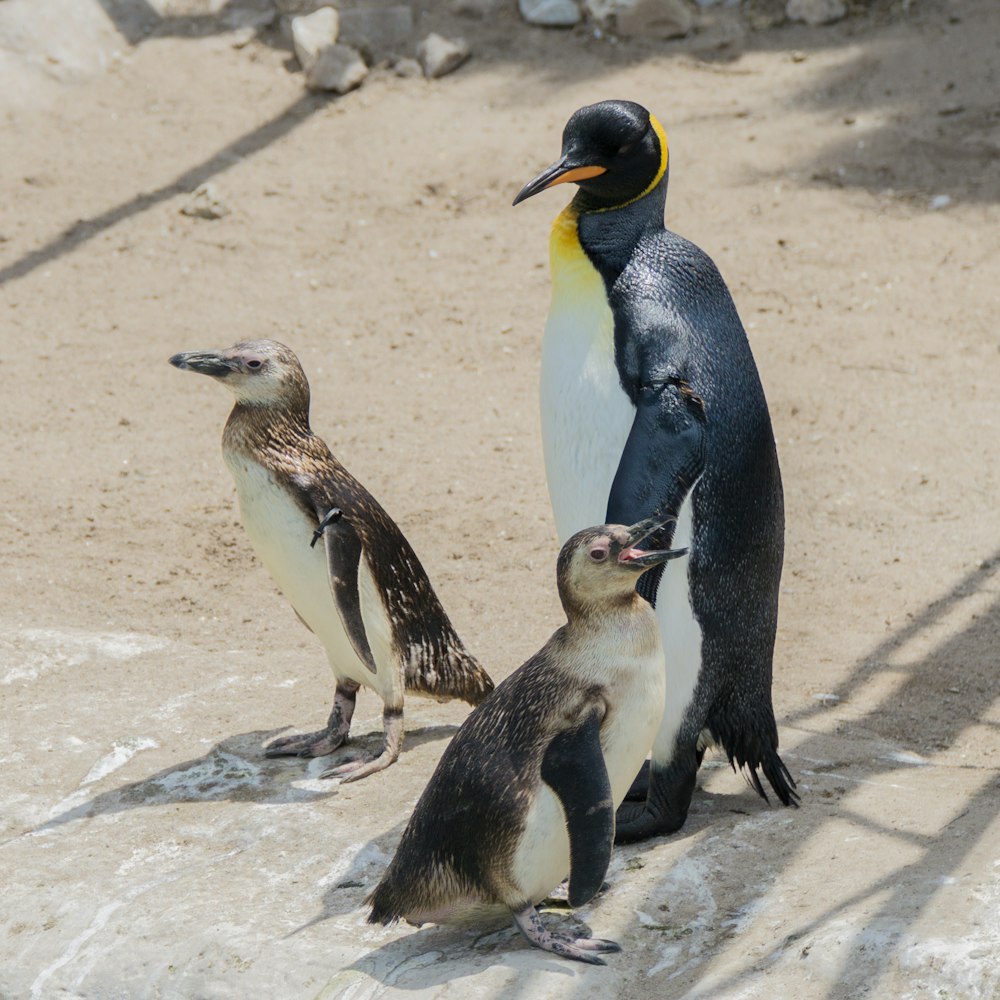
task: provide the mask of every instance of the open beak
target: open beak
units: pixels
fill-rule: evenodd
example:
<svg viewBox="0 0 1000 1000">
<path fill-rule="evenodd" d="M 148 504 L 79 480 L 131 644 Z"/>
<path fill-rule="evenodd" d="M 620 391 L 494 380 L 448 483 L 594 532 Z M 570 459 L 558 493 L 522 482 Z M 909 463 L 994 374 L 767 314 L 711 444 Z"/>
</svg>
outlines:
<svg viewBox="0 0 1000 1000">
<path fill-rule="evenodd" d="M 542 191 L 556 185 L 569 182 L 577 182 L 598 176 L 606 172 L 606 167 L 595 165 L 575 165 L 569 156 L 563 156 L 559 161 L 547 168 L 524 186 L 513 201 L 514 206 Z"/>
<path fill-rule="evenodd" d="M 176 354 L 169 359 L 169 363 L 178 368 L 216 377 L 223 377 L 231 373 L 234 369 L 232 363 L 222 356 L 220 352 L 207 351 Z"/>
<path fill-rule="evenodd" d="M 687 555 L 688 548 L 655 550 L 642 550 L 636 547 L 641 542 L 660 529 L 673 522 L 675 518 L 669 517 L 665 519 L 653 518 L 636 523 L 629 528 L 629 537 L 627 545 L 620 553 L 618 559 L 619 564 L 642 571 L 670 560 Z"/>
</svg>

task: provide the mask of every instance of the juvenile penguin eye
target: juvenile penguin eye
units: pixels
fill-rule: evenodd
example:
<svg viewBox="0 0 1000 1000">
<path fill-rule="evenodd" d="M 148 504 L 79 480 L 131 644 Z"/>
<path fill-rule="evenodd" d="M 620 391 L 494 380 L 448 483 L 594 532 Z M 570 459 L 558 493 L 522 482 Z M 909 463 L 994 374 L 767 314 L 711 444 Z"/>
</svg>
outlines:
<svg viewBox="0 0 1000 1000">
<path fill-rule="evenodd" d="M 252 370 L 256 370 L 260 369 L 262 365 L 262 361 L 258 359 L 249 359 L 246 363 L 247 367 Z"/>
<path fill-rule="evenodd" d="M 592 560 L 596 562 L 602 562 L 608 557 L 608 549 L 603 547 L 596 547 L 591 549 L 589 554 Z"/>
</svg>

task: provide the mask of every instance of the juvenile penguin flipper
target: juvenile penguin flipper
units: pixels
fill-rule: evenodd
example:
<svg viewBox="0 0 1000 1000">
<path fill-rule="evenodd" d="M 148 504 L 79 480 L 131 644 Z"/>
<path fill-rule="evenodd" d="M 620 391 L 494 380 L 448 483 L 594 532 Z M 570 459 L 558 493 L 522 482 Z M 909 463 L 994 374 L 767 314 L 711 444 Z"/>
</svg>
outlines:
<svg viewBox="0 0 1000 1000">
<path fill-rule="evenodd" d="M 328 563 L 329 581 L 335 604 L 347 634 L 357 655 L 372 673 L 377 675 L 377 667 L 369 644 L 361 610 L 359 587 L 359 572 L 363 551 L 361 539 L 345 516 L 330 520 L 324 513 L 319 515 Z"/>
<path fill-rule="evenodd" d="M 614 832 L 615 814 L 612 792 L 600 740 L 601 713 L 595 708 L 578 727 L 559 734 L 552 739 L 542 760 L 541 777 L 559 798 L 565 812 L 570 843 L 570 871 L 568 901 L 571 906 L 579 906 L 591 899 L 600 889 L 610 861 Z"/>
<path fill-rule="evenodd" d="M 609 494 L 606 523 L 632 523 L 646 518 L 670 516 L 676 517 L 687 494 L 700 475 L 704 465 L 704 418 L 703 403 L 680 378 L 667 378 L 641 387 L 635 400 L 636 414 Z M 653 606 L 663 569 L 661 564 L 642 576 L 636 588 Z M 669 537 L 654 537 L 651 544 L 655 547 L 669 547 L 672 536 L 672 528 Z"/>
</svg>

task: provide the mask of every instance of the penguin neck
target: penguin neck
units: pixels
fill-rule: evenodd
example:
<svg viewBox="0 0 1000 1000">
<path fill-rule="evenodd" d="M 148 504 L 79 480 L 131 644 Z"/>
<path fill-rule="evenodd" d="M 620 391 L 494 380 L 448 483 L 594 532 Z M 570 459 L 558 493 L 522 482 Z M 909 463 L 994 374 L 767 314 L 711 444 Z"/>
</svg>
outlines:
<svg viewBox="0 0 1000 1000">
<path fill-rule="evenodd" d="M 667 170 L 650 190 L 634 200 L 617 206 L 602 206 L 581 188 L 566 211 L 575 217 L 577 237 L 584 252 L 606 282 L 613 283 L 628 264 L 640 239 L 649 231 L 663 231 L 668 175 Z"/>
<path fill-rule="evenodd" d="M 602 594 L 598 598 L 588 599 L 560 583 L 559 590 L 560 599 L 569 624 L 574 630 L 599 630 L 606 627 L 609 619 L 620 616 L 627 617 L 635 613 L 636 609 L 646 604 L 645 600 L 634 590 L 615 595 Z"/>
<path fill-rule="evenodd" d="M 265 405 L 238 401 L 229 415 L 223 434 L 223 445 L 225 450 L 238 451 L 263 457 L 277 449 L 293 449 L 304 439 L 312 436 L 309 420 L 308 402 L 304 405 L 299 401 L 286 405 L 278 404 Z"/>
</svg>

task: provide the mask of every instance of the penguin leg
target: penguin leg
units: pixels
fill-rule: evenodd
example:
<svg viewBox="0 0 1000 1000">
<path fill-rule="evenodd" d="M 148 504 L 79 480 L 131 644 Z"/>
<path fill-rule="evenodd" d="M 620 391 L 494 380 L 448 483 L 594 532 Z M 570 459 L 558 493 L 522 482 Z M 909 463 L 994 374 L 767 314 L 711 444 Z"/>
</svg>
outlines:
<svg viewBox="0 0 1000 1000">
<path fill-rule="evenodd" d="M 554 934 L 546 929 L 535 907 L 529 903 L 521 909 L 512 912 L 514 923 L 525 939 L 535 947 L 554 953 L 563 957 L 595 965 L 606 965 L 598 954 L 622 951 L 616 942 L 599 938 L 572 938 L 567 935 Z"/>
<path fill-rule="evenodd" d="M 645 802 L 649 795 L 651 761 L 647 759 L 642 765 L 625 796 L 624 802 Z M 700 769 L 704 754 L 704 748 L 699 747 L 697 751 L 697 764 Z"/>
<path fill-rule="evenodd" d="M 648 795 L 649 783 L 650 761 L 646 759 L 641 766 L 639 771 L 625 795 L 625 802 L 645 802 Z"/>
<path fill-rule="evenodd" d="M 657 835 L 675 833 L 685 822 L 695 786 L 700 757 L 696 745 L 677 747 L 673 758 L 665 767 L 659 766 L 655 760 L 650 763 L 647 796 L 643 803 L 625 802 L 618 808 L 616 816 L 615 843 L 621 844 L 640 841 Z"/>
<path fill-rule="evenodd" d="M 291 755 L 303 757 L 315 757 L 330 754 L 345 742 L 348 735 L 360 685 L 352 681 L 345 680 L 337 683 L 334 704 L 326 728 L 312 733 L 291 735 L 274 740 L 265 747 L 265 757 L 270 758 Z"/>
<path fill-rule="evenodd" d="M 383 711 L 384 737 L 383 749 L 379 755 L 375 756 L 367 754 L 342 764 L 329 768 L 320 774 L 321 778 L 341 778 L 342 782 L 355 781 L 387 768 L 397 760 L 402 748 L 404 728 L 403 723 L 403 708 L 386 705 Z"/>
</svg>

